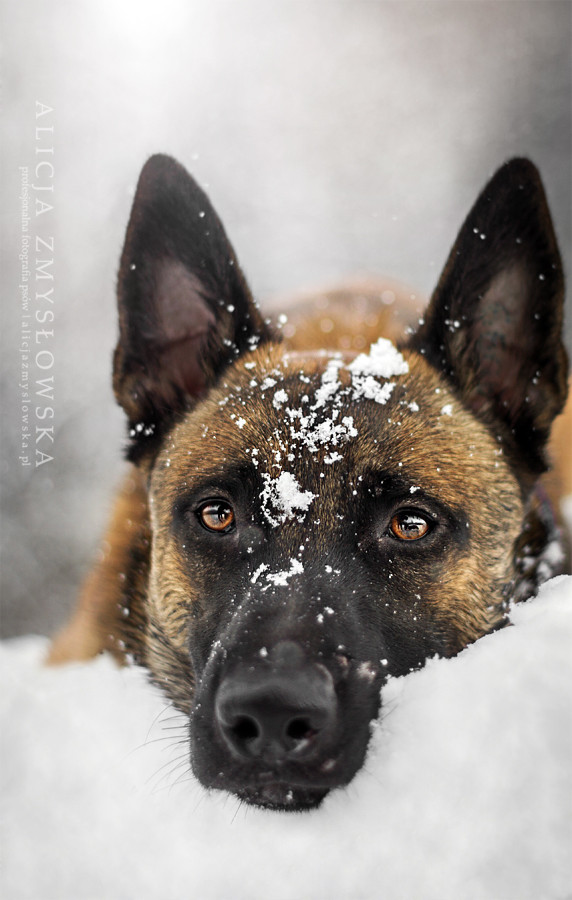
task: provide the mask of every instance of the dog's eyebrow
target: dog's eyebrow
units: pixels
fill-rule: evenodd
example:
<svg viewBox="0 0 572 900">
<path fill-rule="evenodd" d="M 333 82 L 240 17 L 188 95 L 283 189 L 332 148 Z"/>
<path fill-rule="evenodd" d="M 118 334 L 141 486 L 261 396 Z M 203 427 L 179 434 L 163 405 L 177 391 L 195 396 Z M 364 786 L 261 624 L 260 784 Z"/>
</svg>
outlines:
<svg viewBox="0 0 572 900">
<path fill-rule="evenodd" d="M 372 468 L 362 474 L 362 483 L 365 488 L 374 498 L 382 500 L 388 503 L 409 501 L 413 506 L 417 502 L 424 501 L 434 506 L 440 507 L 445 514 L 455 517 L 459 514 L 459 510 L 451 507 L 436 494 L 433 486 L 425 485 L 419 477 L 396 471 L 385 468 L 377 470 Z"/>
<path fill-rule="evenodd" d="M 408 475 L 407 471 L 398 473 L 387 468 L 379 469 L 370 468 L 367 472 L 363 472 L 363 486 L 369 491 L 373 498 L 388 506 L 396 502 L 402 505 L 410 505 L 414 507 L 419 504 L 427 510 L 439 514 L 447 519 L 451 526 L 455 528 L 459 537 L 464 543 L 468 538 L 467 523 L 469 519 L 467 510 L 460 501 L 458 503 L 445 500 L 436 489 L 434 484 L 425 484 L 423 479 Z"/>
<path fill-rule="evenodd" d="M 222 492 L 231 496 L 242 496 L 251 489 L 256 489 L 260 481 L 253 464 L 249 462 L 242 462 L 238 463 L 224 463 L 218 466 L 213 465 L 208 469 L 199 473 L 195 476 L 191 473 L 185 480 L 184 484 L 174 500 L 174 506 L 178 508 L 183 507 L 191 500 L 200 494 Z"/>
<path fill-rule="evenodd" d="M 385 467 L 380 469 L 371 467 L 362 473 L 362 482 L 369 491 L 376 496 L 393 496 L 406 494 L 410 492 L 413 486 L 416 490 L 423 493 L 423 487 L 418 483 L 418 479 L 409 476 L 400 469 L 399 471 Z"/>
</svg>

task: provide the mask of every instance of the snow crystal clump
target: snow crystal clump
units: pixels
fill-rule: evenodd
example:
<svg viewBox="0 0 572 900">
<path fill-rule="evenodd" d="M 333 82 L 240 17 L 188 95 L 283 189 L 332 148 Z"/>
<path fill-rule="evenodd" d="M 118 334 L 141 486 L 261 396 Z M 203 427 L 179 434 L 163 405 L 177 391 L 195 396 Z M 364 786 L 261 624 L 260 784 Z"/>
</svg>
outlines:
<svg viewBox="0 0 572 900">
<path fill-rule="evenodd" d="M 262 476 L 265 482 L 261 497 L 264 513 L 268 521 L 273 525 L 281 524 L 298 512 L 306 512 L 316 496 L 312 491 L 302 491 L 294 475 L 288 472 L 282 472 L 275 480 L 265 472 Z"/>
<path fill-rule="evenodd" d="M 388 381 L 382 385 L 377 382 L 376 378 L 388 379 L 394 376 L 405 374 L 409 371 L 409 366 L 401 354 L 389 340 L 381 338 L 370 347 L 369 354 L 361 354 L 347 366 L 352 376 L 353 400 L 361 398 L 371 399 L 380 404 L 386 404 L 395 386 L 393 382 Z"/>
<path fill-rule="evenodd" d="M 260 576 L 264 571 L 268 570 L 269 566 L 263 562 L 256 570 L 253 574 L 251 578 L 251 583 L 255 584 Z"/>
<path fill-rule="evenodd" d="M 316 421 L 317 417 L 315 412 L 311 412 L 309 416 L 304 416 L 301 410 L 293 410 L 287 409 L 286 412 L 292 421 L 298 421 L 299 427 L 297 431 L 293 424 L 291 428 L 291 439 L 300 441 L 311 453 L 315 453 L 320 445 L 324 446 L 329 445 L 335 446 L 357 436 L 358 432 L 354 425 L 352 416 L 343 416 L 340 422 L 335 422 L 339 414 L 339 409 L 334 409 L 332 418 L 320 422 Z"/>
<path fill-rule="evenodd" d="M 278 409 L 288 400 L 288 396 L 286 392 L 282 388 L 274 393 L 273 402 L 273 406 Z"/>
<path fill-rule="evenodd" d="M 302 563 L 298 560 L 292 558 L 290 561 L 291 564 L 290 569 L 275 573 L 269 573 L 265 576 L 267 580 L 276 586 L 286 586 L 289 578 L 297 574 L 301 574 L 304 570 Z"/>
<path fill-rule="evenodd" d="M 380 404 L 385 404 L 389 398 L 395 386 L 394 382 L 388 382 L 382 385 L 377 382 L 373 376 L 367 376 L 363 378 L 354 378 L 353 382 L 354 388 L 354 400 L 361 396 L 371 399 Z"/>
<path fill-rule="evenodd" d="M 407 374 L 409 370 L 408 364 L 402 355 L 390 341 L 381 337 L 377 342 L 371 345 L 369 354 L 359 354 L 348 367 L 353 376 L 374 376 L 388 379 L 398 375 Z"/>
<path fill-rule="evenodd" d="M 325 371 L 322 376 L 320 388 L 316 392 L 316 401 L 311 410 L 316 410 L 322 408 L 337 392 L 341 385 L 338 379 L 338 371 L 343 365 L 343 360 L 335 358 L 329 361 Z"/>
</svg>

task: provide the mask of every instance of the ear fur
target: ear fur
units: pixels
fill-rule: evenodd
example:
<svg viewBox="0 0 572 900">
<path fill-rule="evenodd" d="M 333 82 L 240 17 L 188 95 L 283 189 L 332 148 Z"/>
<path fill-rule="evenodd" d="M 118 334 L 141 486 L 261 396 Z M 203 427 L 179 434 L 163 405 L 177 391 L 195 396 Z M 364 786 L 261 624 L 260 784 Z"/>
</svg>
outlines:
<svg viewBox="0 0 572 900">
<path fill-rule="evenodd" d="M 423 325 L 410 341 L 410 346 L 420 352 L 454 384 L 466 405 L 490 427 L 512 454 L 534 476 L 545 469 L 544 449 L 554 417 L 562 410 L 566 396 L 567 360 L 561 337 L 563 312 L 564 284 L 561 260 L 543 187 L 536 167 L 527 159 L 513 159 L 500 168 L 483 190 L 462 227 L 428 307 Z"/>
<path fill-rule="evenodd" d="M 181 165 L 168 156 L 157 155 L 150 158 L 141 172 L 127 230 L 118 278 L 119 338 L 114 360 L 114 388 L 117 399 L 127 414 L 132 442 L 128 457 L 134 461 L 155 446 L 174 419 L 204 394 L 226 366 L 241 353 L 272 337 L 252 298 L 243 274 L 221 222 L 206 195 Z"/>
</svg>

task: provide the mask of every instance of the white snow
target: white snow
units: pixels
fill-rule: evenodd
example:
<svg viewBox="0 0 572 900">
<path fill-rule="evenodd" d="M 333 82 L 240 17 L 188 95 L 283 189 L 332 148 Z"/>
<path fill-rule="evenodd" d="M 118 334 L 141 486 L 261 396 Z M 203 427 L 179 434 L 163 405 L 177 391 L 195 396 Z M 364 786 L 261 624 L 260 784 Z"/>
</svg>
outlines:
<svg viewBox="0 0 572 900">
<path fill-rule="evenodd" d="M 299 410 L 285 409 L 291 421 L 290 435 L 293 440 L 311 453 L 316 453 L 320 445 L 326 447 L 330 445 L 337 446 L 350 440 L 358 434 L 357 430 L 354 426 L 353 416 L 343 416 L 341 422 L 337 422 L 339 411 L 338 407 L 333 408 L 331 418 L 318 422 L 313 406 L 310 414 L 306 416 Z M 298 428 L 293 424 L 298 422 Z"/>
<path fill-rule="evenodd" d="M 368 354 L 359 354 L 348 366 L 349 371 L 354 375 L 366 375 L 382 377 L 387 379 L 397 375 L 407 374 L 409 367 L 403 356 L 388 339 L 380 338 L 376 343 L 372 344 Z"/>
<path fill-rule="evenodd" d="M 514 625 L 481 640 L 452 660 L 431 660 L 424 670 L 389 682 L 383 692 L 384 712 L 375 728 L 367 763 L 348 789 L 334 792 L 316 812 L 294 815 L 252 809 L 217 791 L 208 796 L 187 771 L 184 718 L 169 708 L 137 669 L 118 670 L 108 658 L 58 669 L 42 668 L 45 639 L 25 638 L 0 644 L 4 858 L 0 892 L 5 900 L 289 900 L 559 900 L 570 897 L 572 881 L 572 734 L 571 711 L 572 657 L 572 577 L 548 582 L 537 599 L 513 609 Z"/>
<path fill-rule="evenodd" d="M 262 573 L 263 574 L 269 567 L 266 563 L 262 563 L 254 572 L 251 578 L 251 583 L 255 584 Z"/>
<path fill-rule="evenodd" d="M 297 574 L 303 573 L 304 569 L 302 564 L 298 559 L 290 558 L 290 569 L 274 573 L 268 573 L 265 577 L 267 581 L 277 586 L 286 586 L 289 578 Z"/>
<path fill-rule="evenodd" d="M 315 404 L 312 406 L 312 410 L 320 409 L 324 406 L 335 396 L 341 385 L 338 379 L 339 368 L 343 368 L 343 361 L 338 358 L 332 358 L 328 363 L 321 379 L 321 385 L 316 392 Z"/>
<path fill-rule="evenodd" d="M 300 485 L 292 473 L 282 471 L 275 479 L 266 473 L 262 474 L 265 484 L 261 496 L 263 511 L 268 521 L 273 525 L 281 524 L 298 512 L 306 512 L 316 496 L 313 492 L 301 490 Z"/>
<path fill-rule="evenodd" d="M 410 370 L 406 361 L 393 344 L 387 339 L 381 338 L 371 346 L 368 354 L 360 354 L 347 366 L 352 376 L 353 399 L 358 400 L 362 398 L 370 399 L 380 404 L 386 404 L 396 384 L 388 381 L 382 385 L 377 382 L 376 378 L 388 379 L 394 376 L 405 374 Z"/>
<path fill-rule="evenodd" d="M 373 376 L 369 375 L 359 379 L 354 376 L 353 382 L 354 390 L 353 396 L 355 400 L 364 397 L 367 399 L 371 399 L 380 404 L 385 404 L 389 398 L 395 386 L 395 382 L 388 382 L 381 386 Z"/>
<path fill-rule="evenodd" d="M 288 401 L 288 396 L 286 392 L 282 388 L 274 393 L 273 402 L 273 406 L 278 410 L 284 403 Z"/>
</svg>

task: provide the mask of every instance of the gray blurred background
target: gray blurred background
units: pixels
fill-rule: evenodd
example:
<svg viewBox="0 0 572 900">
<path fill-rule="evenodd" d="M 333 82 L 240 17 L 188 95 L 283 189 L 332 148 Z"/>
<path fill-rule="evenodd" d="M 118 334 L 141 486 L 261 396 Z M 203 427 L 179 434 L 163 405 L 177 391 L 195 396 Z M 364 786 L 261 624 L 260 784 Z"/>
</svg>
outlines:
<svg viewBox="0 0 572 900">
<path fill-rule="evenodd" d="M 528 155 L 541 167 L 569 275 L 571 235 L 571 2 L 426 2 L 377 2 L 366 0 L 170 0 L 149 4 L 136 0 L 60 0 L 56 3 L 29 0 L 3 5 L 4 55 L 2 253 L 2 626 L 4 635 L 51 631 L 62 622 L 96 547 L 122 467 L 123 422 L 110 388 L 110 359 L 116 336 L 113 282 L 138 171 L 148 155 L 159 150 L 177 156 L 207 188 L 223 219 L 257 297 L 264 303 L 288 292 L 327 284 L 351 275 L 381 272 L 401 279 L 429 294 L 462 220 L 491 171 L 512 155 Z M 54 124 L 54 208 L 30 226 L 54 241 L 54 321 L 46 345 L 53 354 L 54 395 L 54 460 L 40 467 L 22 465 L 20 249 L 21 240 L 20 166 L 35 167 L 37 124 Z M 35 123 L 36 100 L 54 109 Z M 43 375 L 32 365 L 32 380 Z"/>
</svg>

